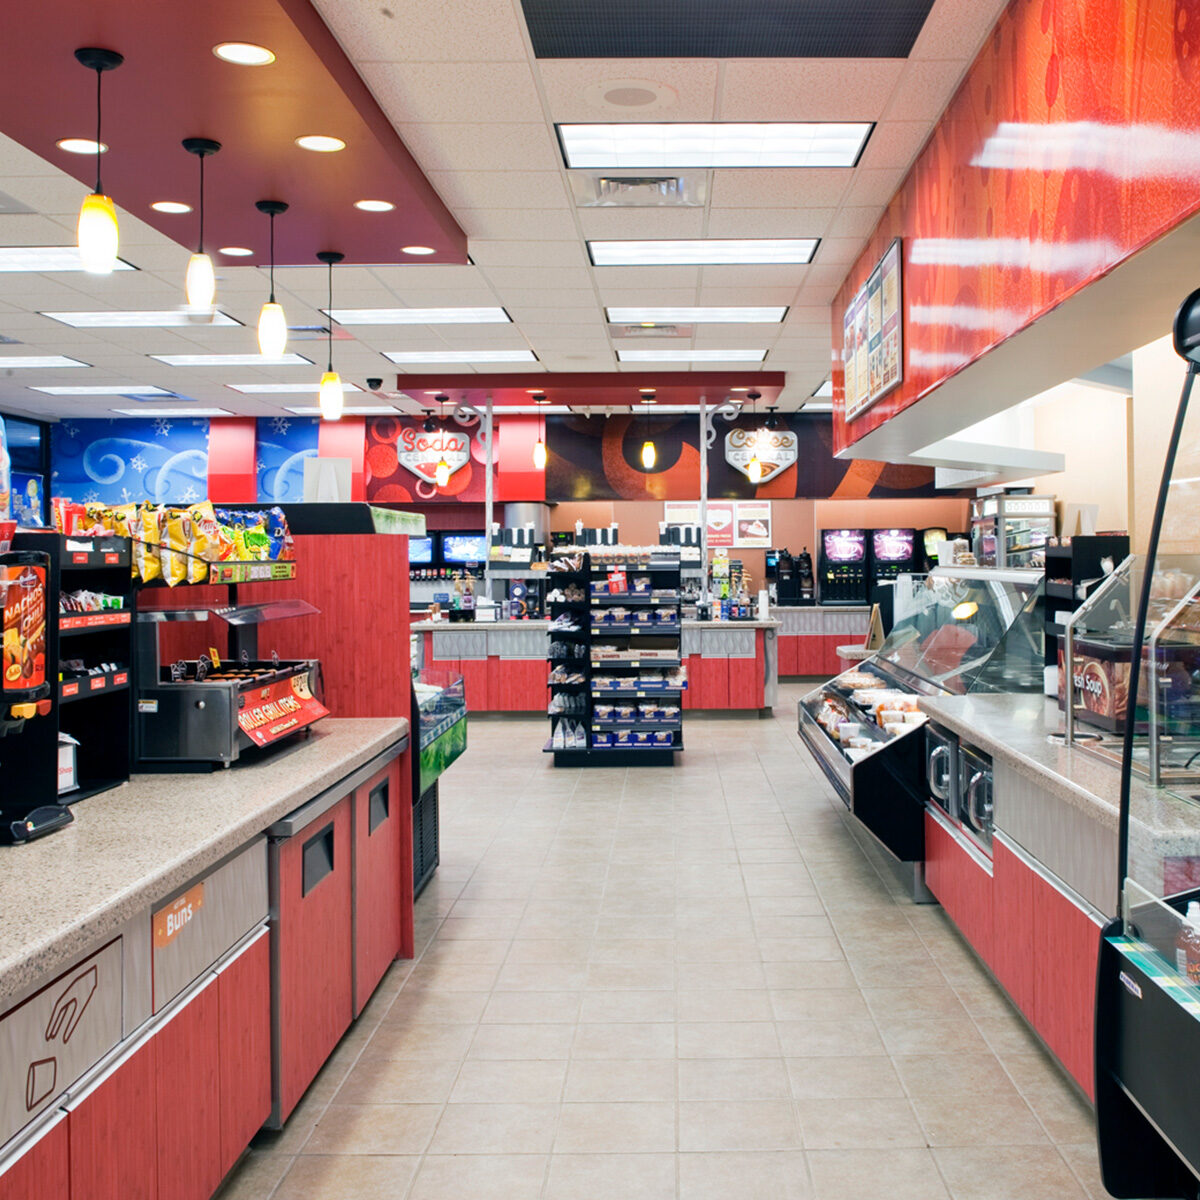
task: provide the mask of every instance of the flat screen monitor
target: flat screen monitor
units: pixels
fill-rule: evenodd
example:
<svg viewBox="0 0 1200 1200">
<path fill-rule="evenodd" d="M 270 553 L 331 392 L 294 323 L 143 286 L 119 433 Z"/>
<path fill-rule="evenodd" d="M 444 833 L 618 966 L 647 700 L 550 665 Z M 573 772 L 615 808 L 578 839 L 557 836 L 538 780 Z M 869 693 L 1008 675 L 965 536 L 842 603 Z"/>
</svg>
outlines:
<svg viewBox="0 0 1200 1200">
<path fill-rule="evenodd" d="M 777 577 L 779 554 L 779 549 L 767 549 L 765 556 L 765 570 L 766 578 L 773 579 Z"/>
<path fill-rule="evenodd" d="M 925 556 L 937 558 L 939 543 L 948 539 L 948 531 L 944 528 L 931 528 L 923 531 Z"/>
<path fill-rule="evenodd" d="M 823 553 L 826 560 L 833 563 L 859 563 L 865 561 L 866 549 L 866 531 L 861 529 L 822 530 L 822 539 Z"/>
<path fill-rule="evenodd" d="M 886 563 L 910 561 L 913 557 L 916 535 L 915 529 L 878 529 L 873 531 L 873 552 L 875 561 Z"/>
<path fill-rule="evenodd" d="M 467 533 L 443 533 L 442 538 L 442 561 L 447 564 L 481 563 L 488 558 L 488 546 L 486 536 L 482 531 Z"/>
<path fill-rule="evenodd" d="M 424 565 L 433 563 L 433 536 L 426 536 L 418 537 L 414 536 L 409 538 L 409 551 L 410 565 Z"/>
</svg>

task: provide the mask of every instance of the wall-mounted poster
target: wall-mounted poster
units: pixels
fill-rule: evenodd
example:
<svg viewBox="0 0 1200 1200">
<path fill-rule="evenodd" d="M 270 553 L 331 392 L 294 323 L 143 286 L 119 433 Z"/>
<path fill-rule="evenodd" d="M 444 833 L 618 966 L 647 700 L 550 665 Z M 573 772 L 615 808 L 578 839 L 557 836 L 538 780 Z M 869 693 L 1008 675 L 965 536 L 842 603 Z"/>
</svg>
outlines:
<svg viewBox="0 0 1200 1200">
<path fill-rule="evenodd" d="M 903 369 L 902 325 L 902 259 L 900 239 L 896 239 L 889 247 L 865 284 L 847 306 L 843 319 L 844 408 L 846 421 L 852 420 L 870 407 L 901 382 Z"/>
<path fill-rule="evenodd" d="M 710 500 L 708 504 L 708 544 L 710 549 L 751 548 L 769 548 L 772 543 L 771 504 L 769 500 L 742 501 Z M 699 520 L 699 502 L 664 502 L 664 519 L 668 525 L 696 525 Z"/>
<path fill-rule="evenodd" d="M 257 499 L 259 503 L 294 503 L 304 500 L 304 461 L 318 456 L 319 420 L 293 417 L 270 417 L 257 419 Z"/>
<path fill-rule="evenodd" d="M 735 508 L 735 546 L 739 548 L 769 548 L 772 544 L 771 509 L 771 501 L 738 501 Z"/>
</svg>

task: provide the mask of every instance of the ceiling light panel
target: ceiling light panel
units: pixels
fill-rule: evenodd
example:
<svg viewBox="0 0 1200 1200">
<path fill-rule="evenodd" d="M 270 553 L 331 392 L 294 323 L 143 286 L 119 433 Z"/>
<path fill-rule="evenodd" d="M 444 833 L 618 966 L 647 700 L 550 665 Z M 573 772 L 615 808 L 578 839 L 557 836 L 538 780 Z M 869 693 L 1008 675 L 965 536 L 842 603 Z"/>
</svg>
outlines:
<svg viewBox="0 0 1200 1200">
<path fill-rule="evenodd" d="M 8 355 L 0 357 L 0 369 L 28 369 L 73 368 L 90 366 L 91 365 L 69 357 L 58 355 Z"/>
<path fill-rule="evenodd" d="M 340 325 L 439 325 L 512 323 L 508 314 L 502 307 L 449 307 L 445 308 L 393 308 L 320 310 Z"/>
<path fill-rule="evenodd" d="M 692 350 L 680 350 L 617 350 L 617 357 L 619 362 L 644 363 L 687 362 L 698 363 L 723 362 L 762 362 L 768 352 L 764 349 Z"/>
<path fill-rule="evenodd" d="M 0 272 L 60 272 L 83 271 L 78 248 L 73 246 L 36 246 L 28 247 L 8 246 L 0 247 Z M 119 258 L 113 269 L 118 271 L 135 269 Z"/>
<path fill-rule="evenodd" d="M 156 418 L 169 417 L 206 418 L 230 416 L 234 415 L 231 411 L 219 408 L 171 407 L 144 407 L 136 409 L 115 408 L 111 411 L 126 416 Z"/>
<path fill-rule="evenodd" d="M 831 398 L 833 394 L 832 381 L 827 378 L 812 394 L 812 398 Z"/>
<path fill-rule="evenodd" d="M 810 262 L 819 243 L 819 239 L 698 239 L 589 241 L 587 245 L 594 266 L 659 266 L 670 265 L 693 266 L 718 265 L 805 264 Z"/>
<path fill-rule="evenodd" d="M 311 393 L 314 389 L 311 383 L 241 383 L 239 384 L 225 384 L 229 389 L 247 395 L 261 394 L 265 395 L 278 394 L 298 394 Z M 344 393 L 359 392 L 363 389 L 350 382 L 342 380 L 342 389 Z"/>
<path fill-rule="evenodd" d="M 637 123 L 559 124 L 558 129 L 566 166 L 585 169 L 748 168 L 854 167 L 873 127 L 869 122 L 842 123 L 774 122 L 770 123 Z"/>
<path fill-rule="evenodd" d="M 80 386 L 31 386 L 31 389 L 47 395 L 80 397 L 91 396 L 124 396 L 128 397 L 155 396 L 171 396 L 175 393 L 157 386 L 113 385 L 82 385 Z"/>
<path fill-rule="evenodd" d="M 384 352 L 384 357 L 396 364 L 430 363 L 434 364 L 453 363 L 522 363 L 539 361 L 531 350 L 479 350 L 467 351 L 433 350 L 424 351 Z"/>
<path fill-rule="evenodd" d="M 78 312 L 42 312 L 41 315 L 75 328 L 119 328 L 199 326 L 237 326 L 242 324 L 221 311 L 199 314 L 185 310 L 164 310 L 160 311 L 100 311 Z"/>
<path fill-rule="evenodd" d="M 312 365 L 312 360 L 294 353 L 289 353 L 277 358 L 269 358 L 256 354 L 207 354 L 151 355 L 150 357 L 169 366 L 186 367 L 222 367 L 226 366 L 241 367 L 264 367 L 294 365 Z"/>
<path fill-rule="evenodd" d="M 748 307 L 609 307 L 605 309 L 608 322 L 615 324 L 633 324 L 648 323 L 656 325 L 669 324 L 730 323 L 781 323 L 787 314 L 788 306 Z"/>
</svg>

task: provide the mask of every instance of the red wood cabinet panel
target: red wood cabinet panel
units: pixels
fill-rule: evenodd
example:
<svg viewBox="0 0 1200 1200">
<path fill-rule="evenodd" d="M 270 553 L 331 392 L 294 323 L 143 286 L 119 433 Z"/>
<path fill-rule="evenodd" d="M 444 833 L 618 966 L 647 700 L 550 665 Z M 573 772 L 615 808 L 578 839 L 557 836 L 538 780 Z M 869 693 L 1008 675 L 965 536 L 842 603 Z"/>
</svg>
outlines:
<svg viewBox="0 0 1200 1200">
<path fill-rule="evenodd" d="M 411 826 L 411 804 L 406 815 L 399 781 L 399 760 L 395 760 L 355 790 L 354 837 L 355 852 L 353 920 L 355 957 L 354 980 L 354 1014 L 358 1016 L 401 948 L 401 882 L 405 873 L 402 867 L 400 826 L 406 816 Z"/>
<path fill-rule="evenodd" d="M 717 658 L 703 658 L 703 682 L 702 701 L 697 707 L 713 710 L 723 710 L 730 708 L 730 689 L 729 660 Z"/>
<path fill-rule="evenodd" d="M 351 1022 L 352 1017 L 350 796 L 279 846 L 279 911 L 275 933 L 278 938 L 279 977 L 275 981 L 279 1010 L 279 1118 L 285 1121 Z M 309 890 L 305 891 L 305 848 L 309 847 Z M 330 870 L 318 870 L 324 857 Z"/>
<path fill-rule="evenodd" d="M 166 1200 L 169 1194 L 157 1190 L 156 1127 L 156 1054 L 153 1040 L 148 1040 L 123 1058 L 101 1081 L 68 1105 L 67 1127 L 70 1152 L 71 1194 L 74 1200 L 155 1200 L 160 1195 Z M 40 1191 L 30 1195 L 42 1200 Z"/>
<path fill-rule="evenodd" d="M 219 1009 L 217 981 L 215 977 L 176 1012 L 155 1034 L 152 1043 L 155 1053 L 157 1174 L 160 1200 L 208 1200 L 222 1180 L 219 1069 Z"/>
<path fill-rule="evenodd" d="M 468 712 L 474 711 L 479 712 L 487 711 L 488 701 L 489 660 L 485 659 L 460 659 L 457 666 L 458 673 L 463 676 L 465 698 Z"/>
<path fill-rule="evenodd" d="M 841 635 L 822 635 L 819 640 L 823 643 L 823 652 L 821 662 L 821 668 L 818 673 L 832 676 L 840 673 L 847 667 L 837 655 L 837 646 L 845 644 L 854 644 L 856 640 L 852 635 L 843 634 Z"/>
<path fill-rule="evenodd" d="M 516 664 L 520 669 L 520 700 L 516 707 L 520 711 L 544 713 L 549 699 L 546 683 L 549 669 L 545 659 L 532 659 L 530 660 L 518 660 Z"/>
<path fill-rule="evenodd" d="M 1035 954 L 1033 970 L 1034 1022 L 1044 1040 L 1090 1097 L 1093 1093 L 1094 995 L 1100 928 L 1080 907 L 1041 876 L 1034 873 L 1032 884 L 1034 921 L 1032 944 Z"/>
<path fill-rule="evenodd" d="M 800 638 L 796 636 L 778 636 L 777 640 L 778 654 L 778 671 L 780 676 L 792 676 L 800 674 L 799 662 Z"/>
<path fill-rule="evenodd" d="M 939 820 L 926 812 L 926 883 L 953 922 L 984 960 L 990 962 L 993 951 L 993 877 Z"/>
<path fill-rule="evenodd" d="M 757 709 L 762 707 L 763 689 L 763 664 L 760 645 L 757 659 L 729 659 L 728 664 L 728 706 L 733 709 Z"/>
<path fill-rule="evenodd" d="M 925 813 L 925 883 L 928 888 L 945 908 L 947 898 L 952 898 L 952 890 L 953 874 L 949 856 L 950 835 L 930 813 Z"/>
<path fill-rule="evenodd" d="M 681 692 L 681 709 L 695 709 L 700 707 L 698 700 L 700 692 L 700 683 L 703 672 L 703 660 L 699 654 L 693 654 L 686 657 L 685 662 L 687 669 L 687 675 L 688 687 Z"/>
<path fill-rule="evenodd" d="M 70 1200 L 69 1159 L 69 1139 L 66 1117 L 59 1117 L 34 1144 L 0 1176 L 0 1200 Z"/>
<path fill-rule="evenodd" d="M 263 934 L 217 974 L 217 993 L 219 1016 L 220 1171 L 223 1178 L 271 1113 L 270 936 Z"/>
<path fill-rule="evenodd" d="M 1033 871 L 998 840 L 993 846 L 994 858 L 993 950 L 991 964 L 998 980 L 1018 1007 L 1032 1020 L 1034 1016 L 1034 992 L 1033 969 L 1035 954 L 1029 936 L 1034 927 Z"/>
<path fill-rule="evenodd" d="M 503 663 L 495 656 L 487 658 L 486 698 L 485 711 L 512 711 L 514 706 L 513 674 L 506 669 L 509 665 L 507 661 Z"/>
</svg>

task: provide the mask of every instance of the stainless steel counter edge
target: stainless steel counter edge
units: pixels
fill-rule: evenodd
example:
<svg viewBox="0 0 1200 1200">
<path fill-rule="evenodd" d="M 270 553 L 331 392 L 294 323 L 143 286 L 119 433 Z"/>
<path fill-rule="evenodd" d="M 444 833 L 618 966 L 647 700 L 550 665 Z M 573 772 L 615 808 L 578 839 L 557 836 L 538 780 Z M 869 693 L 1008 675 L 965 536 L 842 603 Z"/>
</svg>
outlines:
<svg viewBox="0 0 1200 1200">
<path fill-rule="evenodd" d="M 122 787 L 79 803 L 73 825 L 33 843 L 0 849 L 0 1011 L 101 942 L 119 933 L 125 924 L 289 814 L 337 784 L 408 736 L 410 724 L 402 718 L 325 719 L 302 741 L 261 761 L 207 774 L 139 775 Z"/>
</svg>

